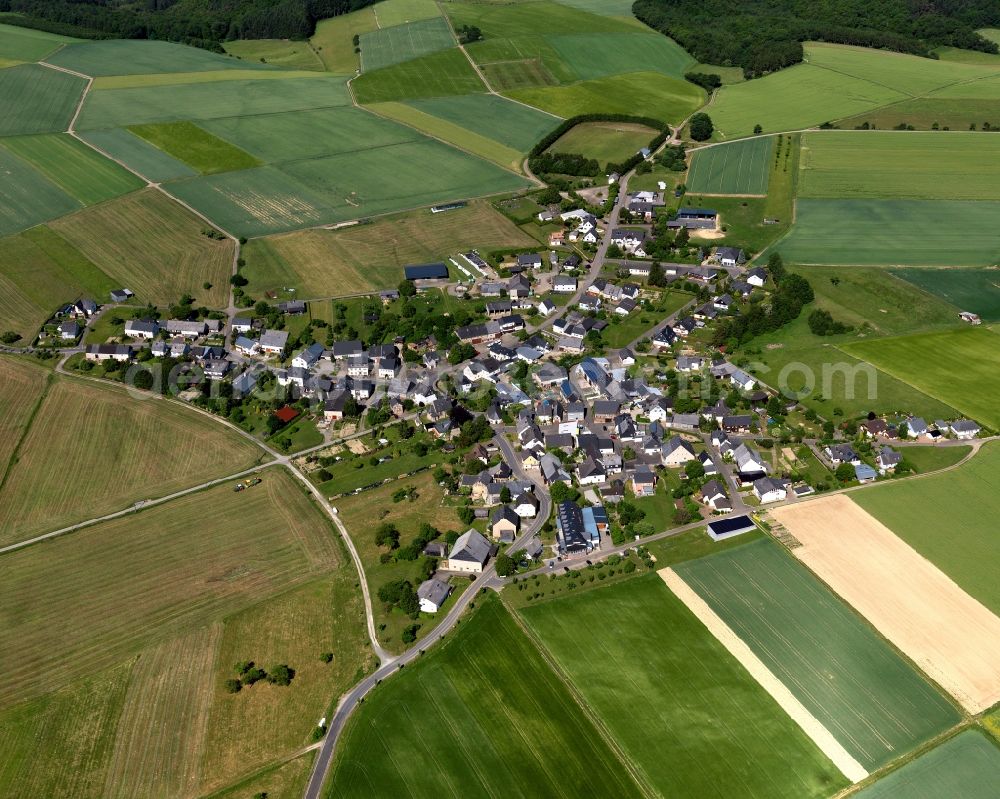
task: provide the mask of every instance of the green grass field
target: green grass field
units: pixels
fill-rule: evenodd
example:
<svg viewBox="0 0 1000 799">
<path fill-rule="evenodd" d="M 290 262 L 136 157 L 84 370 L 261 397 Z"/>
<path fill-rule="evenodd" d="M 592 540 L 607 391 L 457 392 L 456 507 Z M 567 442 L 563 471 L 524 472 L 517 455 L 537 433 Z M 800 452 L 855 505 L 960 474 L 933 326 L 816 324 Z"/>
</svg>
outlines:
<svg viewBox="0 0 1000 799">
<path fill-rule="evenodd" d="M 560 122 L 557 118 L 495 95 L 483 94 L 472 94 L 463 96 L 413 100 L 410 105 L 423 112 L 435 116 L 478 134 L 495 140 L 522 153 L 528 152 L 539 140 Z"/>
<path fill-rule="evenodd" d="M 612 113 L 633 114 L 640 108 L 644 115 L 666 122 L 679 122 L 703 104 L 705 97 L 704 91 L 691 83 L 655 72 L 642 71 L 565 85 L 512 90 L 505 92 L 508 96 L 565 118 L 579 114 L 594 113 Z"/>
<path fill-rule="evenodd" d="M 81 204 L 30 165 L 5 148 L 0 147 L 0 172 L 5 178 L 0 184 L 0 234 L 6 235 L 64 215 L 80 208 Z"/>
<path fill-rule="evenodd" d="M 552 85 L 578 80 L 578 75 L 560 56 L 549 39 L 540 32 L 501 39 L 490 38 L 468 45 L 466 51 L 484 73 L 491 86 L 496 90 Z"/>
<path fill-rule="evenodd" d="M 634 19 L 618 19 L 591 13 L 547 0 L 539 2 L 513 3 L 448 2 L 444 9 L 456 28 L 466 25 L 478 26 L 486 39 L 513 37 L 543 33 L 633 33 L 637 31 L 648 32 L 649 29 Z"/>
<path fill-rule="evenodd" d="M 231 117 L 203 122 L 201 126 L 212 133 L 252 154 L 267 163 L 274 163 L 318 157 L 339 153 L 348 153 L 371 148 L 376 149 L 423 138 L 408 128 L 384 120 L 364 110 L 351 107 L 337 107 L 258 116 Z"/>
<path fill-rule="evenodd" d="M 1000 783 L 1000 748 L 979 730 L 966 730 L 887 775 L 875 783 L 853 795 L 859 799 L 950 799 L 955 796 L 967 799 L 990 799 L 995 793 L 995 786 Z"/>
<path fill-rule="evenodd" d="M 0 70 L 0 104 L 6 109 L 0 120 L 0 136 L 65 131 L 68 127 L 74 111 L 86 85 L 84 79 L 34 64 L 25 64 Z"/>
<path fill-rule="evenodd" d="M 548 152 L 581 154 L 588 158 L 596 159 L 604 168 L 611 163 L 620 163 L 631 157 L 648 144 L 657 135 L 657 131 L 647 126 L 620 122 L 584 122 L 567 131 L 548 148 Z"/>
<path fill-rule="evenodd" d="M 995 268 L 981 269 L 950 269 L 912 268 L 892 270 L 894 275 L 933 295 L 937 296 L 959 309 L 978 313 L 984 321 L 1000 321 L 1000 271 Z"/>
<path fill-rule="evenodd" d="M 960 721 L 958 711 L 851 610 L 778 545 L 767 539 L 676 566 L 676 571 L 749 646 L 763 662 L 857 760 L 869 771 L 896 758 Z"/>
<path fill-rule="evenodd" d="M 0 331 L 17 331 L 22 337 L 21 345 L 29 344 L 41 326 L 60 305 L 84 296 L 103 302 L 108 292 L 119 286 L 64 239 L 45 226 L 37 226 L 25 232 L 0 240 Z"/>
<path fill-rule="evenodd" d="M 375 9 L 380 26 L 384 28 L 439 16 L 442 12 L 437 3 L 432 0 L 382 0 Z"/>
<path fill-rule="evenodd" d="M 468 796 L 511 794 L 530 784 L 532 796 L 600 795 L 622 797 L 641 796 L 640 790 L 561 680 L 557 677 L 497 598 L 487 597 L 480 601 L 474 615 L 414 664 L 377 687 L 351 719 L 338 750 L 325 797 L 405 795 L 416 797 L 440 797 L 442 792 Z"/>
<path fill-rule="evenodd" d="M 954 580 L 959 586 L 994 612 L 1000 614 L 1000 592 L 993 567 L 1000 549 L 991 521 L 1000 508 L 1000 446 L 992 442 L 958 469 L 916 481 L 895 483 L 852 494 L 851 498 Z M 910 447 L 903 452 L 909 457 Z"/>
<path fill-rule="evenodd" d="M 359 54 L 354 53 L 353 36 L 376 30 L 378 25 L 373 9 L 369 6 L 349 13 L 318 21 L 315 32 L 310 42 L 323 64 L 326 70 L 336 74 L 353 75 L 360 66 Z"/>
<path fill-rule="evenodd" d="M 654 71 L 682 79 L 685 72 L 695 61 L 684 49 L 667 37 L 657 33 L 624 33 L 602 32 L 600 33 L 557 34 L 546 37 L 560 57 L 579 78 L 585 80 L 640 71 Z"/>
<path fill-rule="evenodd" d="M 260 63 L 291 69 L 324 70 L 325 66 L 317 53 L 307 42 L 278 39 L 266 39 L 262 40 L 236 40 L 223 43 L 226 52 L 246 61 Z"/>
<path fill-rule="evenodd" d="M 461 95 L 485 91 L 485 87 L 466 57 L 456 48 L 451 48 L 370 73 L 364 74 L 352 83 L 352 89 L 358 102 L 364 104 L 392 101 L 405 101 L 419 98 Z"/>
<path fill-rule="evenodd" d="M 192 485 L 246 468 L 260 461 L 260 449 L 199 415 L 168 403 L 133 400 L 123 389 L 60 378 L 49 390 L 20 445 L 17 462 L 10 469 L 0 489 L 0 542 L 7 544 L 125 508 L 137 500 L 163 496 Z"/>
<path fill-rule="evenodd" d="M 774 137 L 764 137 L 696 150 L 693 156 L 686 183 L 689 192 L 709 194 L 766 195 L 768 188 L 768 178 L 773 166 Z"/>
<path fill-rule="evenodd" d="M 213 240 L 202 234 L 205 222 L 155 189 L 146 189 L 56 220 L 50 226 L 119 286 L 129 286 L 142 302 L 170 304 L 186 293 L 194 297 L 199 305 L 224 308 L 228 298 L 228 278 L 231 271 L 234 243 L 230 240 Z M 206 290 L 203 285 L 207 281 L 212 287 Z"/>
<path fill-rule="evenodd" d="M 84 130 L 111 128 L 184 119 L 197 120 L 256 114 L 263 114 L 350 105 L 350 101 L 343 78 L 320 76 L 304 78 L 241 80 L 116 89 L 103 89 L 89 93 L 79 120 L 79 129 Z"/>
<path fill-rule="evenodd" d="M 242 68 L 221 70 L 108 76 L 93 78 L 92 90 L 145 88 L 173 86 L 185 84 L 225 83 L 246 80 L 256 81 L 302 79 L 314 79 L 325 80 L 330 78 L 325 73 L 313 70 L 272 69 L 268 70 Z"/>
<path fill-rule="evenodd" d="M 1000 261 L 1000 231 L 992 224 L 1000 212 L 1000 201 L 829 199 L 803 199 L 796 202 L 796 222 L 789 234 L 776 246 L 788 262 L 828 265 L 947 266 L 986 266 Z"/>
<path fill-rule="evenodd" d="M 800 162 L 799 196 L 811 198 L 906 198 L 936 200 L 1000 200 L 1000 139 L 971 132 L 940 134 L 908 134 L 889 132 L 826 132 L 803 134 Z"/>
<path fill-rule="evenodd" d="M 93 77 L 224 70 L 267 69 L 266 65 L 250 63 L 202 49 L 164 41 L 149 40 L 110 39 L 106 40 L 82 42 L 68 45 L 47 59 L 50 63 Z"/>
<path fill-rule="evenodd" d="M 525 607 L 520 613 L 589 706 L 614 737 L 649 789 L 649 795 L 702 797 L 717 796 L 801 798 L 827 796 L 846 784 L 841 774 L 742 667 L 665 586 L 659 576 L 651 574 L 610 586 Z"/>
<path fill-rule="evenodd" d="M 253 168 L 262 164 L 259 160 L 245 151 L 188 121 L 131 126 L 128 130 L 171 156 L 183 162 L 200 174 L 214 174 Z"/>
<path fill-rule="evenodd" d="M 41 60 L 66 43 L 77 41 L 72 38 L 23 27 L 0 24 L 0 58 L 16 61 L 26 61 L 31 62 Z"/>
<path fill-rule="evenodd" d="M 0 142 L 1 146 L 32 165 L 84 206 L 106 201 L 143 187 L 145 183 L 119 165 L 97 153 L 89 147 L 66 134 L 45 134 L 33 136 L 5 138 Z"/>
<path fill-rule="evenodd" d="M 361 59 L 362 72 L 370 72 L 417 58 L 455 46 L 456 42 L 448 23 L 443 17 L 437 16 L 432 18 L 390 27 L 384 26 L 373 32 L 365 33 L 360 35 Z"/>
<path fill-rule="evenodd" d="M 247 262 L 242 272 L 250 282 L 248 289 L 254 296 L 288 287 L 296 289 L 296 295 L 304 298 L 334 296 L 396 286 L 401 278 L 403 265 L 443 260 L 473 248 L 484 250 L 532 246 L 533 241 L 510 221 L 485 202 L 474 202 L 464 208 L 441 214 L 422 210 L 380 219 L 369 225 L 332 230 L 309 230 L 251 241 L 242 252 Z"/>
<path fill-rule="evenodd" d="M 940 130 L 968 131 L 973 124 L 979 129 L 985 121 L 1000 128 L 1000 96 L 993 99 L 986 98 L 972 99 L 940 98 L 934 95 L 896 103 L 837 121 L 838 128 L 855 128 L 866 123 L 879 129 L 889 129 L 901 124 L 911 125 L 918 130 L 932 130 L 935 124 Z"/>
<path fill-rule="evenodd" d="M 112 129 L 88 131 L 81 136 L 84 140 L 124 163 L 153 182 L 164 182 L 174 179 L 193 176 L 197 174 L 191 167 L 166 153 L 122 127 Z"/>
<path fill-rule="evenodd" d="M 1000 343 L 1000 334 L 981 327 L 919 334 L 877 341 L 859 342 L 842 345 L 849 353 L 872 363 L 880 369 L 951 405 L 990 428 L 1000 429 L 1000 407 L 995 400 L 1000 387 L 1000 375 L 994 367 L 996 350 Z"/>
</svg>

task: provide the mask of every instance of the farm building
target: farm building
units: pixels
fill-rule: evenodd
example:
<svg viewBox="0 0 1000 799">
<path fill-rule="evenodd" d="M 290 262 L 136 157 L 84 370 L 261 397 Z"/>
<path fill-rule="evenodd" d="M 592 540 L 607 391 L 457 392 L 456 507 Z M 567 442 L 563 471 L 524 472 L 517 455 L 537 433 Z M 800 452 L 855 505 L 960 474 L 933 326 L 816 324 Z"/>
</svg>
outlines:
<svg viewBox="0 0 1000 799">
<path fill-rule="evenodd" d="M 674 219 L 667 221 L 667 229 L 676 229 L 685 228 L 690 230 L 707 229 L 713 229 L 717 226 L 718 212 L 712 209 L 692 207 L 680 207 Z"/>
<path fill-rule="evenodd" d="M 707 525 L 707 530 L 710 537 L 716 541 L 720 541 L 749 532 L 757 527 L 748 515 L 739 515 L 741 516 L 729 517 L 711 522 Z"/>
<path fill-rule="evenodd" d="M 448 279 L 449 275 L 447 266 L 442 262 L 417 265 L 409 265 L 404 267 L 404 276 L 407 281 L 425 280 Z"/>
<path fill-rule="evenodd" d="M 456 540 L 447 560 L 447 567 L 449 571 L 481 573 L 491 552 L 491 547 L 485 538 L 474 529 L 470 529 Z"/>
</svg>

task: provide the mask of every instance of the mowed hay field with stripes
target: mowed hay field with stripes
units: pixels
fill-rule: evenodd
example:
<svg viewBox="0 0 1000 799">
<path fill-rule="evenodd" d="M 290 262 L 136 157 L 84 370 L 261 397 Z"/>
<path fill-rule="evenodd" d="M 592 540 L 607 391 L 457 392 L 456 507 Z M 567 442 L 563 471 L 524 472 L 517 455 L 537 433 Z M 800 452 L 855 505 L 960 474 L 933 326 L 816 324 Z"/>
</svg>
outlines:
<svg viewBox="0 0 1000 799">
<path fill-rule="evenodd" d="M 295 288 L 298 296 L 305 299 L 338 296 L 396 286 L 402 278 L 402 267 L 407 264 L 445 260 L 471 248 L 486 250 L 537 246 L 537 242 L 485 201 L 476 201 L 463 208 L 437 214 L 424 210 L 378 220 L 371 224 L 334 230 L 316 229 L 252 240 L 242 251 L 247 265 L 240 271 L 249 281 L 248 290 L 256 294 L 287 288 Z"/>
<path fill-rule="evenodd" d="M 831 762 L 667 587 L 653 574 L 524 608 L 519 612 L 578 692 L 616 740 L 653 795 L 687 797 L 728 796 L 801 799 L 828 796 L 848 783 Z"/>
<path fill-rule="evenodd" d="M 11 466 L 0 490 L 0 544 L 9 544 L 46 532 L 126 508 L 137 500 L 155 498 L 252 466 L 261 460 L 261 452 L 256 446 L 201 415 L 162 400 L 135 400 L 122 388 L 58 377 L 53 381 L 18 448 L 16 463 Z"/>
<path fill-rule="evenodd" d="M 532 797 L 554 797 L 580 795 L 635 797 L 643 795 L 626 768 L 497 597 L 489 596 L 477 602 L 476 613 L 416 662 L 375 689 L 352 716 L 339 743 L 324 796 L 333 797 L 411 796 L 417 797 L 509 795 L 520 793 L 530 784 Z"/>
<path fill-rule="evenodd" d="M 686 183 L 688 191 L 699 194 L 746 195 L 766 195 L 774 145 L 774 137 L 759 137 L 722 145 L 709 147 L 694 152 Z"/>
<path fill-rule="evenodd" d="M 25 64 L 0 70 L 0 107 L 5 108 L 0 120 L 0 136 L 65 131 L 68 127 L 77 104 L 86 86 L 86 81 L 82 78 L 35 64 Z"/>
<path fill-rule="evenodd" d="M 372 666 L 365 648 L 363 608 L 354 572 L 328 519 L 285 471 L 275 468 L 262 473 L 263 483 L 236 494 L 228 484 L 6 556 L 5 578 L 18 600 L 0 620 L 0 641 L 18 668 L 0 697 L 0 789 L 5 795 L 96 797 L 195 796 L 219 788 L 307 745 L 321 709 Z M 238 661 L 253 660 L 265 669 L 285 662 L 297 672 L 289 687 L 260 683 L 231 695 L 223 687 Z M 336 653 L 329 665 L 317 657 L 323 650 Z"/>
<path fill-rule="evenodd" d="M 28 360 L 11 357 L 1 357 L 0 362 L 0 481 L 10 467 L 10 460 L 30 421 L 51 376 L 48 370 Z"/>
<path fill-rule="evenodd" d="M 904 754 L 959 722 L 959 711 L 836 596 L 772 540 L 762 540 L 673 567 L 683 580 L 712 608 L 851 755 L 870 771 Z"/>
</svg>

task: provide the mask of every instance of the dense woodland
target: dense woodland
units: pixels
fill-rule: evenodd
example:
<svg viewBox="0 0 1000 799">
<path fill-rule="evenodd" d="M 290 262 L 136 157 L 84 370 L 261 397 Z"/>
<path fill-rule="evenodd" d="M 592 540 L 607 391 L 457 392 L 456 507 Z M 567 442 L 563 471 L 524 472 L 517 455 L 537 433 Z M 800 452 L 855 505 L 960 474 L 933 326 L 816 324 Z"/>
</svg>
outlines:
<svg viewBox="0 0 1000 799">
<path fill-rule="evenodd" d="M 119 0 L 0 0 L 0 11 L 16 12 L 23 16 L 7 18 L 3 22 L 86 38 L 116 38 L 169 40 L 221 51 L 221 42 L 233 39 L 289 38 L 304 39 L 313 34 L 317 20 L 339 15 L 372 4 L 375 0 L 146 0 L 124 3 Z"/>
<path fill-rule="evenodd" d="M 632 9 L 637 18 L 675 39 L 702 63 L 742 67 L 747 77 L 758 76 L 803 61 L 802 41 L 815 40 L 879 48 L 927 56 L 937 46 L 951 46 L 997 53 L 997 45 L 979 36 L 975 29 L 1000 24 L 1000 4 L 994 0 L 637 0 Z"/>
</svg>

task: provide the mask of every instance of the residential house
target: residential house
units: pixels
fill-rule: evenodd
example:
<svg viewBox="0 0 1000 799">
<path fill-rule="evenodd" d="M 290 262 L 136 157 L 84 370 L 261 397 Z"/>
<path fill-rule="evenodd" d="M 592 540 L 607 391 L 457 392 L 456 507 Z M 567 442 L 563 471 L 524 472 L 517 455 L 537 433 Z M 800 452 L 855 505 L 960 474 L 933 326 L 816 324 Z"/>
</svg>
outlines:
<svg viewBox="0 0 1000 799">
<path fill-rule="evenodd" d="M 714 259 L 724 267 L 734 267 L 745 262 L 746 258 L 742 249 L 723 246 L 715 248 L 714 255 Z"/>
<path fill-rule="evenodd" d="M 975 438 L 979 434 L 981 429 L 979 425 L 973 421 L 966 419 L 962 419 L 949 423 L 950 431 L 959 439 L 966 440 Z"/>
<path fill-rule="evenodd" d="M 895 470 L 902 460 L 902 455 L 896 451 L 887 446 L 883 446 L 879 451 L 876 461 L 880 473 L 884 475 Z"/>
<path fill-rule="evenodd" d="M 280 355 L 284 352 L 288 339 L 288 332 L 276 330 L 266 330 L 261 336 L 259 342 L 260 350 L 266 354 L 271 355 Z"/>
<path fill-rule="evenodd" d="M 578 287 L 578 283 L 577 278 L 567 275 L 558 275 L 553 279 L 552 286 L 552 292 L 559 293 L 572 294 L 576 292 Z"/>
<path fill-rule="evenodd" d="M 518 516 L 522 518 L 533 518 L 537 515 L 540 505 L 539 500 L 531 493 L 527 492 L 523 492 L 513 498 L 511 507 Z"/>
<path fill-rule="evenodd" d="M 664 443 L 661 449 L 661 459 L 664 466 L 671 467 L 680 467 L 687 463 L 696 459 L 696 454 L 691 444 L 683 439 L 679 436 L 673 436 L 670 440 Z"/>
<path fill-rule="evenodd" d="M 766 284 L 767 278 L 767 271 L 762 267 L 756 267 L 747 272 L 744 280 L 750 285 L 757 288 L 761 288 Z"/>
<path fill-rule="evenodd" d="M 125 322 L 124 334 L 129 337 L 150 340 L 154 338 L 158 333 L 160 328 L 158 322 L 154 320 L 129 320 Z"/>
<path fill-rule="evenodd" d="M 721 482 L 717 480 L 710 480 L 701 487 L 699 494 L 702 502 L 718 512 L 730 512 L 732 509 L 732 505 Z"/>
<path fill-rule="evenodd" d="M 864 463 L 854 464 L 855 477 L 858 482 L 862 484 L 873 482 L 877 479 L 878 473 L 869 465 Z"/>
<path fill-rule="evenodd" d="M 318 362 L 323 355 L 324 349 L 321 344 L 315 343 L 300 351 L 292 360 L 292 366 L 306 369 L 310 368 Z"/>
<path fill-rule="evenodd" d="M 753 481 L 753 492 L 762 504 L 785 500 L 787 493 L 785 485 L 779 481 L 769 477 L 763 477 Z"/>
<path fill-rule="evenodd" d="M 542 257 L 536 253 L 531 253 L 527 254 L 521 254 L 516 257 L 516 261 L 517 265 L 523 268 L 528 268 L 537 269 L 541 267 L 543 262 Z"/>
<path fill-rule="evenodd" d="M 99 344 L 97 345 L 91 345 L 87 347 L 85 356 L 86 360 L 95 361 L 108 361 L 125 362 L 131 360 L 133 353 L 132 348 L 126 345 L 116 344 Z"/>
<path fill-rule="evenodd" d="M 235 349 L 245 355 L 250 356 L 256 355 L 259 350 L 259 342 L 256 340 L 241 336 L 240 336 L 235 339 L 234 345 Z"/>
<path fill-rule="evenodd" d="M 654 472 L 646 464 L 641 464 L 635 468 L 631 475 L 631 483 L 633 492 L 636 497 L 642 497 L 653 496 L 655 493 L 657 478 Z"/>
<path fill-rule="evenodd" d="M 427 613 L 435 613 L 439 611 L 450 594 L 452 589 L 451 585 L 447 582 L 432 577 L 421 584 L 418 588 L 417 592 L 420 610 Z"/>
<path fill-rule="evenodd" d="M 512 543 L 520 529 L 521 519 L 509 506 L 501 506 L 495 510 L 490 519 L 490 529 L 493 539 L 502 543 Z"/>
<path fill-rule="evenodd" d="M 581 508 L 575 502 L 565 501 L 558 504 L 556 517 L 557 535 L 557 543 L 560 553 L 564 555 L 585 553 L 592 550 L 592 540 L 585 530 Z"/>
<path fill-rule="evenodd" d="M 73 341 L 80 335 L 81 329 L 79 323 L 74 320 L 59 323 L 58 329 L 59 339 Z"/>
<path fill-rule="evenodd" d="M 834 466 L 838 466 L 843 463 L 849 463 L 853 465 L 859 465 L 862 461 L 851 445 L 846 444 L 834 444 L 826 447 L 824 452 Z"/>
<path fill-rule="evenodd" d="M 469 573 L 481 573 L 491 553 L 491 548 L 487 540 L 476 530 L 470 529 L 458 538 L 452 548 L 444 568 L 450 571 Z"/>
</svg>

